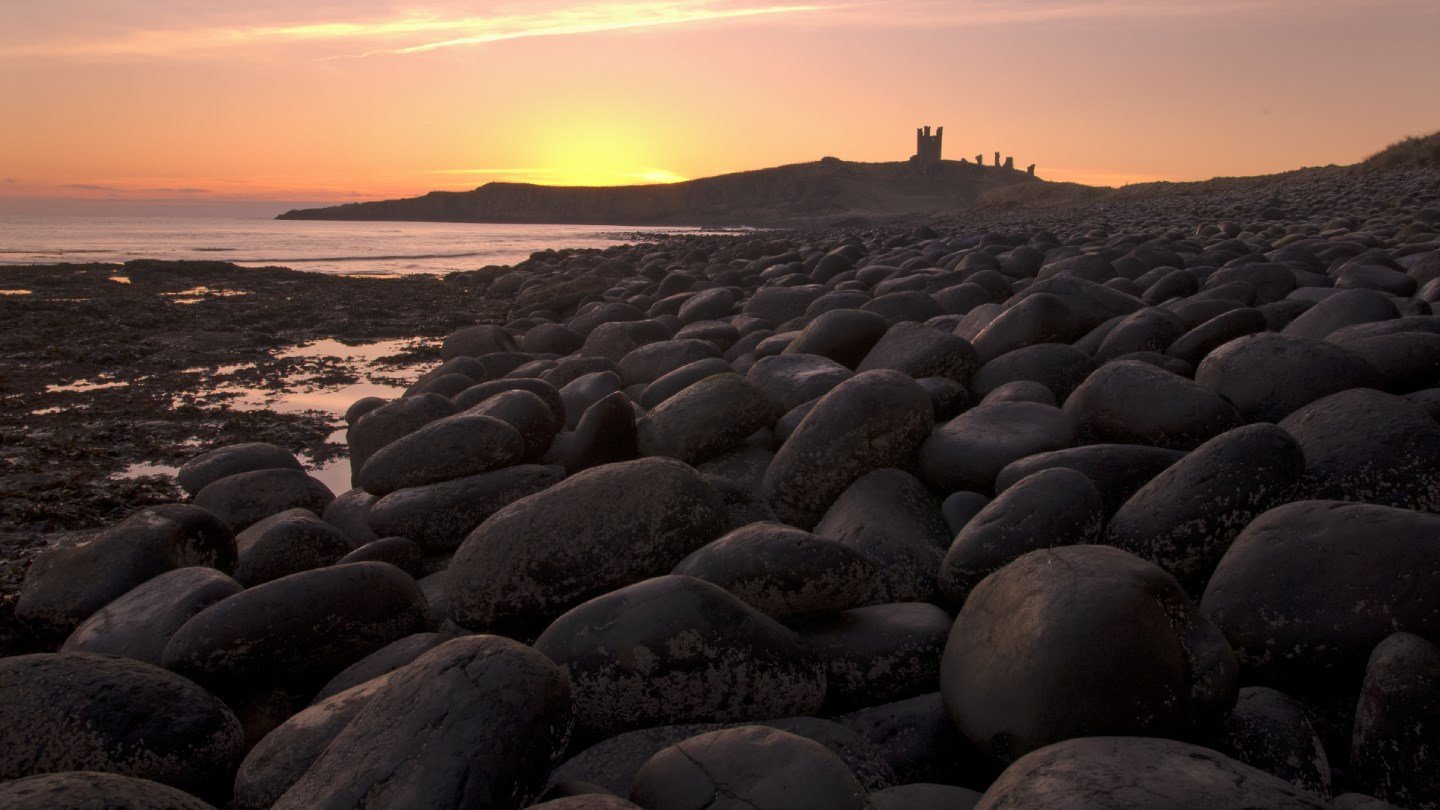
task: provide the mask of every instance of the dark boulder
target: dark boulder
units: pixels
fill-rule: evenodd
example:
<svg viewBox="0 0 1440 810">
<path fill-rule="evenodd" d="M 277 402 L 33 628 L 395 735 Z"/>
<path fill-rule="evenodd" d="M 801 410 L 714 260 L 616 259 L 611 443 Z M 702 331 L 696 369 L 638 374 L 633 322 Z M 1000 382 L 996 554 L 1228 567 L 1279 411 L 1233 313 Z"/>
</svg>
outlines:
<svg viewBox="0 0 1440 810">
<path fill-rule="evenodd" d="M 427 393 L 402 398 L 373 409 L 351 425 L 346 434 L 352 472 L 352 484 L 358 485 L 359 473 L 370 456 L 392 442 L 438 419 L 454 415 L 458 409 L 450 400 L 438 394 Z"/>
<path fill-rule="evenodd" d="M 1440 647 L 1412 633 L 1397 633 L 1380 642 L 1370 657 L 1356 713 L 1351 760 L 1355 780 L 1376 796 L 1403 807 L 1440 807 L 1440 774 L 1435 767 L 1434 754 L 1440 744 Z"/>
<path fill-rule="evenodd" d="M 937 427 L 920 449 L 919 462 L 922 478 L 932 487 L 943 492 L 965 490 L 987 493 L 992 491 L 998 474 L 1008 464 L 1031 455 L 1062 449 L 1076 443 L 1080 426 L 1074 416 L 1058 408 L 1029 402 L 1003 402 L 978 406 Z"/>
<path fill-rule="evenodd" d="M 661 403 L 640 420 L 637 426 L 638 449 L 642 455 L 671 457 L 692 465 L 735 448 L 756 431 L 773 423 L 776 414 L 765 392 L 753 382 L 737 374 L 728 373 L 713 376 L 695 383 Z"/>
<path fill-rule="evenodd" d="M 868 473 L 857 480 L 836 499 L 815 527 L 815 534 L 836 541 L 872 559 L 878 567 L 868 590 L 870 602 L 930 601 L 935 600 L 939 567 L 950 536 L 937 500 L 918 479 L 898 469 L 888 468 Z"/>
<path fill-rule="evenodd" d="M 901 372 L 913 378 L 945 377 L 965 386 L 978 365 L 975 350 L 962 338 L 918 323 L 902 322 L 892 326 L 867 354 L 857 367 L 857 371 L 862 373 L 874 370 L 892 370 Z"/>
<path fill-rule="evenodd" d="M 935 605 L 921 602 L 881 604 L 855 608 L 805 624 L 800 632 L 826 669 L 826 710 L 830 713 L 913 697 L 938 689 L 940 663 L 951 624 L 951 616 Z"/>
<path fill-rule="evenodd" d="M 834 361 L 819 356 L 790 353 L 761 358 L 746 373 L 747 378 L 762 390 L 777 414 L 782 414 L 806 402 L 822 396 L 855 375 L 849 369 Z"/>
<path fill-rule="evenodd" d="M 61 647 L 61 652 L 86 652 L 119 656 L 159 665 L 164 648 L 171 635 L 193 616 L 212 604 L 240 592 L 243 587 L 232 578 L 210 567 L 186 567 L 167 572 L 147 581 L 101 608 L 78 626 Z"/>
<path fill-rule="evenodd" d="M 11 810 L 166 810 L 213 810 L 211 805 L 187 793 L 150 780 L 96 771 L 68 771 L 59 773 L 46 774 L 0 783 L 0 805 Z"/>
<path fill-rule="evenodd" d="M 1226 717 L 1212 747 L 1246 764 L 1281 778 L 1317 796 L 1329 796 L 1331 792 L 1331 769 L 1325 749 L 1309 718 L 1309 711 L 1302 703 L 1279 691 L 1265 687 L 1245 687 L 1240 690 L 1236 706 Z"/>
<path fill-rule="evenodd" d="M 825 357 L 851 369 L 856 368 L 876 344 L 887 334 L 888 325 L 885 319 L 877 314 L 856 309 L 835 309 L 815 316 L 781 354 L 807 354 Z"/>
<path fill-rule="evenodd" d="M 381 497 L 400 489 L 427 485 L 483 473 L 515 463 L 526 453 L 526 447 L 520 432 L 500 419 L 468 412 L 434 421 L 387 445 L 369 457 L 359 472 L 359 484 L 365 490 Z"/>
<path fill-rule="evenodd" d="M 1232 405 L 1209 388 L 1146 363 L 1133 360 L 1106 363 L 1090 375 L 1066 400 L 1063 409 L 1077 419 L 1085 433 L 1097 441 L 1140 444 L 1190 450 L 1216 435 L 1241 425 L 1241 416 Z"/>
<path fill-rule="evenodd" d="M 1278 421 L 1303 406 L 1334 393 L 1354 388 L 1373 388 L 1382 384 L 1378 372 L 1361 358 L 1341 347 L 1319 340 L 1267 333 L 1235 339 L 1211 351 L 1196 369 L 1195 380 L 1219 394 L 1235 406 L 1246 421 Z"/>
<path fill-rule="evenodd" d="M 378 500 L 369 511 L 368 525 L 375 535 L 406 537 L 430 552 L 447 552 L 458 548 L 468 534 L 485 519 L 516 500 L 541 491 L 561 481 L 565 476 L 564 469 L 557 466 L 517 465 L 500 470 L 424 486 L 397 490 Z"/>
<path fill-rule="evenodd" d="M 293 509 L 265 518 L 236 535 L 238 557 L 234 572 L 235 579 L 247 588 L 295 573 L 333 564 L 357 547 L 345 532 L 319 519 L 314 513 L 304 509 Z"/>
<path fill-rule="evenodd" d="M 1036 382 L 1050 389 L 1057 401 L 1062 401 L 1096 369 L 1097 365 L 1090 355 L 1068 344 L 1043 343 L 1008 352 L 986 363 L 975 373 L 970 382 L 970 391 L 974 399 L 982 400 L 1001 386 L 1018 381 Z"/>
<path fill-rule="evenodd" d="M 180 467 L 176 474 L 177 482 L 192 496 L 215 481 L 233 474 L 268 469 L 302 469 L 300 463 L 290 451 L 270 443 L 258 442 L 223 446 L 194 457 Z"/>
<path fill-rule="evenodd" d="M 1106 517 L 1114 514 L 1126 500 L 1157 475 L 1186 455 L 1184 451 L 1140 445 L 1118 444 L 1094 444 L 1031 455 L 1006 465 L 997 476 L 995 486 L 997 493 L 1002 493 L 1019 481 L 1042 470 L 1068 467 L 1083 474 L 1099 489 Z"/>
</svg>

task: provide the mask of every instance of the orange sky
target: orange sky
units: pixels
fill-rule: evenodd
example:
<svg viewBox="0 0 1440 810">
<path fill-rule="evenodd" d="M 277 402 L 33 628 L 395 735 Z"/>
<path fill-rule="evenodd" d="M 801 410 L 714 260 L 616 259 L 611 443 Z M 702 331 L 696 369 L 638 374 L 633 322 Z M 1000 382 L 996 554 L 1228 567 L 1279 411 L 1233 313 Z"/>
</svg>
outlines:
<svg viewBox="0 0 1440 810">
<path fill-rule="evenodd" d="M 0 212 L 279 211 L 296 204 L 403 196 L 506 179 L 557 184 L 613 184 L 673 180 L 834 156 L 862 161 L 901 160 L 913 153 L 916 125 L 945 125 L 947 158 L 1003 151 L 1047 178 L 1106 184 L 1256 173 L 1359 159 L 1401 136 L 1440 130 L 1440 4 L 1432 0 L 1217 0 L 984 0 L 972 1 L 726 0 L 485 2 L 352 0 L 214 2 L 210 0 L 48 0 L 0 3 Z"/>
</svg>

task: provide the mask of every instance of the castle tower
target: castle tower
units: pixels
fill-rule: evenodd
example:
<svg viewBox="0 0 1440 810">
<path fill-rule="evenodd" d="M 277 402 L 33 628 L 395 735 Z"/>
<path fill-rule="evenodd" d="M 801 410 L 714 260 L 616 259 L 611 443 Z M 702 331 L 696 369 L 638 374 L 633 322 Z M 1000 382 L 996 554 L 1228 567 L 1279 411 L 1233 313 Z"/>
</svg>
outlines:
<svg viewBox="0 0 1440 810">
<path fill-rule="evenodd" d="M 921 162 L 939 162 L 941 158 L 943 131 L 943 126 L 936 128 L 933 135 L 929 126 L 917 129 L 917 147 L 914 159 Z"/>
</svg>

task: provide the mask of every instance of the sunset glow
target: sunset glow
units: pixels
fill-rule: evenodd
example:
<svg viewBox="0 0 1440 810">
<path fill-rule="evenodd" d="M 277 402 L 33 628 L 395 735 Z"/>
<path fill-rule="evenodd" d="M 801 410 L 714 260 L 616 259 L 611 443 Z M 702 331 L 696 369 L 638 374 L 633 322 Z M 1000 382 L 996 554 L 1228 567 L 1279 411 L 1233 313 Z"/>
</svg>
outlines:
<svg viewBox="0 0 1440 810">
<path fill-rule="evenodd" d="M 1250 174 L 1360 159 L 1395 139 L 1440 128 L 1440 73 L 1433 66 L 1440 7 L 1428 0 L 1278 0 L 1202 4 L 1177 0 L 898 0 L 727 0 L 476 2 L 440 0 L 220 4 L 185 0 L 63 0 L 0 5 L 0 91 L 9 123 L 0 132 L 0 212 L 111 201 L 128 213 L 150 204 L 208 210 L 236 205 L 340 202 L 466 189 L 494 181 L 590 186 L 667 182 L 834 156 L 857 161 L 905 160 L 912 152 L 915 125 L 944 125 L 949 159 L 1003 151 L 1047 179 L 1106 184 Z"/>
</svg>

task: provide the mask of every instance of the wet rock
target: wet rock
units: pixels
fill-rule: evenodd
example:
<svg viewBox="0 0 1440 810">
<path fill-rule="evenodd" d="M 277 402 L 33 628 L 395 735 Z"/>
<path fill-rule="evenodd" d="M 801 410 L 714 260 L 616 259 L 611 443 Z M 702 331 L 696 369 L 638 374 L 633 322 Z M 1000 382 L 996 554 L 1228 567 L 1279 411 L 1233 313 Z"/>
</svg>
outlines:
<svg viewBox="0 0 1440 810">
<path fill-rule="evenodd" d="M 530 378 L 511 378 L 482 383 L 466 389 L 454 397 L 452 401 L 457 412 L 462 412 L 478 406 L 492 398 L 510 391 L 527 391 L 539 397 L 548 407 L 557 421 L 564 423 L 566 415 L 566 407 L 557 387 L 543 380 Z"/>
<path fill-rule="evenodd" d="M 708 806 L 720 810 L 803 810 L 807 808 L 838 810 L 867 808 L 866 789 L 855 779 L 844 762 L 818 743 L 793 734 L 761 726 L 743 726 L 693 737 L 657 753 L 640 768 L 631 787 L 631 799 L 651 810 Z"/>
<path fill-rule="evenodd" d="M 1099 441 L 1152 445 L 1177 449 L 1190 449 L 1219 434 L 1242 424 L 1240 415 L 1230 403 L 1205 386 L 1142 362 L 1126 360 L 1108 363 L 1095 371 L 1066 400 L 1064 410 L 1076 418 L 1086 434 Z"/>
<path fill-rule="evenodd" d="M 316 693 L 311 705 L 320 703 L 330 698 L 393 672 L 406 666 L 427 652 L 450 639 L 440 633 L 426 632 L 413 634 L 389 643 L 341 671 Z"/>
<path fill-rule="evenodd" d="M 306 509 L 317 514 L 322 513 L 334 498 L 333 493 L 319 480 L 299 470 L 271 469 L 235 474 L 218 480 L 208 485 L 195 496 L 193 503 L 218 517 L 234 531 L 239 532 L 267 517 L 292 509 Z"/>
<path fill-rule="evenodd" d="M 948 528 L 934 497 L 918 479 L 898 469 L 884 469 L 871 472 L 858 479 L 839 496 L 815 527 L 815 534 L 837 541 L 872 559 L 879 567 L 870 585 L 869 600 L 883 602 L 932 601 L 936 594 L 936 578 L 949 538 Z"/>
<path fill-rule="evenodd" d="M 1266 331 L 1268 325 L 1261 310 L 1251 308 L 1240 308 L 1218 315 L 1191 329 L 1173 341 L 1165 351 L 1168 356 L 1180 360 L 1197 367 L 1211 351 L 1235 339 Z"/>
<path fill-rule="evenodd" d="M 87 653 L 30 654 L 0 659 L 0 711 L 6 719 L 0 726 L 0 781 L 60 771 L 100 771 L 155 781 L 201 796 L 223 796 L 225 782 L 241 754 L 242 736 L 238 720 L 220 701 L 186 679 L 155 666 L 134 660 Z"/>
<path fill-rule="evenodd" d="M 1266 333 L 1235 339 L 1210 352 L 1196 369 L 1195 380 L 1219 394 L 1234 405 L 1246 421 L 1278 421 L 1303 406 L 1334 393 L 1353 388 L 1372 388 L 1381 385 L 1379 374 L 1355 354 L 1335 345 L 1317 340 Z"/>
<path fill-rule="evenodd" d="M 545 353 L 567 355 L 579 350 L 584 343 L 585 337 L 561 324 L 549 324 L 541 323 L 528 330 L 517 344 L 521 351 L 529 353 Z"/>
<path fill-rule="evenodd" d="M 821 398 L 777 453 L 766 473 L 764 487 L 767 501 L 783 522 L 802 528 L 812 527 L 835 499 L 854 481 L 871 470 L 904 464 L 930 431 L 933 418 L 929 397 L 913 379 L 893 370 L 865 372 L 845 381 Z"/>
<path fill-rule="evenodd" d="M 1217 807 L 1248 807 L 1281 810 L 1323 810 L 1327 803 L 1279 778 L 1200 746 L 1172 740 L 1143 737 L 1098 736 L 1065 741 L 1034 751 L 1008 767 L 986 792 L 976 809 L 1045 807 L 1066 810 L 1100 807 L 1127 810 L 1162 807 L 1171 810 L 1210 810 Z"/>
<path fill-rule="evenodd" d="M 876 344 L 887 334 L 888 322 L 878 314 L 855 309 L 836 309 L 819 314 L 810 321 L 800 333 L 785 349 L 782 354 L 806 354 L 825 357 L 851 369 L 855 369 Z"/>
<path fill-rule="evenodd" d="M 468 534 L 486 518 L 515 501 L 550 487 L 564 478 L 564 469 L 556 466 L 518 465 L 500 470 L 424 486 L 396 490 L 375 503 L 369 514 L 368 525 L 378 535 L 406 537 L 432 553 L 457 549 Z"/>
<path fill-rule="evenodd" d="M 973 588 L 951 631 L 942 663 L 941 688 L 946 708 L 962 734 L 994 760 L 1008 763 L 1034 750 L 1069 738 L 1121 733 L 1170 737 L 1215 723 L 1233 703 L 1237 687 L 1235 657 L 1218 630 L 1197 611 L 1176 581 L 1157 567 L 1123 551 L 1105 546 L 1081 545 L 1031 552 L 1006 566 Z"/>
<path fill-rule="evenodd" d="M 970 519 L 957 534 L 944 557 L 938 579 L 941 591 L 953 604 L 963 604 L 970 591 L 983 579 L 1023 555 L 1039 549 L 1093 543 L 1099 539 L 1104 518 L 1101 494 L 1092 482 L 1080 472 L 1062 467 L 1040 470 L 1008 487 Z"/>
<path fill-rule="evenodd" d="M 211 483 L 233 474 L 269 469 L 302 469 L 300 463 L 290 451 L 270 443 L 258 442 L 223 446 L 197 456 L 180 467 L 176 474 L 177 481 L 189 494 L 194 495 Z"/>
<path fill-rule="evenodd" d="M 351 425 L 346 435 L 352 470 L 352 484 L 357 485 L 360 471 L 371 456 L 385 446 L 436 420 L 453 415 L 457 412 L 456 406 L 448 399 L 438 394 L 427 393 L 399 399 L 374 409 Z"/>
<path fill-rule="evenodd" d="M 745 376 L 763 391 L 777 413 L 783 414 L 804 403 L 824 395 L 855 375 L 849 369 L 832 360 L 820 356 L 789 353 L 762 358 L 749 369 Z"/>
<path fill-rule="evenodd" d="M 932 604 L 912 602 L 873 605 L 846 610 L 832 617 L 816 620 L 803 626 L 802 635 L 826 667 L 826 705 L 828 711 L 842 711 L 921 695 L 937 689 L 940 662 L 951 623 L 949 614 Z"/>
<path fill-rule="evenodd" d="M 1421 332 L 1349 337 L 1343 339 L 1329 338 L 1356 355 L 1379 372 L 1382 388 L 1389 393 L 1405 394 L 1430 388 L 1440 383 L 1440 334 Z"/>
<path fill-rule="evenodd" d="M 749 435 L 775 421 L 775 413 L 765 391 L 748 379 L 732 372 L 713 376 L 695 383 L 663 402 L 639 421 L 637 428 L 638 449 L 643 455 L 672 457 L 692 465 L 739 446 Z"/>
<path fill-rule="evenodd" d="M 1163 308 L 1147 308 L 1127 316 L 1110 329 L 1094 355 L 1101 364 L 1137 352 L 1163 352 L 1186 332 L 1185 327 L 1177 316 Z"/>
<path fill-rule="evenodd" d="M 1033 402 L 1054 407 L 1059 404 L 1053 392 L 1041 383 L 1026 380 L 1022 380 L 1003 384 L 989 392 L 979 404 L 987 404 L 1001 402 Z"/>
<path fill-rule="evenodd" d="M 944 492 L 964 490 L 986 493 L 992 491 L 997 476 L 1005 466 L 1021 458 L 1070 446 L 1078 439 L 1079 423 L 1074 416 L 1058 408 L 1027 402 L 1004 402 L 977 406 L 948 422 L 938 426 L 921 447 L 919 458 L 921 475 L 931 487 Z"/>
<path fill-rule="evenodd" d="M 523 806 L 539 793 L 552 766 L 567 745 L 571 721 L 571 694 L 564 672 L 531 648 L 497 636 L 467 636 L 444 643 L 393 674 L 302 776 L 274 805 L 276 809 L 297 808 Z"/>
<path fill-rule="evenodd" d="M 121 806 L 127 810 L 213 810 L 212 806 L 180 790 L 149 780 L 94 771 L 70 771 L 29 777 L 0 784 L 0 805 L 13 810 L 107 810 Z"/>
<path fill-rule="evenodd" d="M 1326 751 L 1308 716 L 1308 710 L 1300 703 L 1282 692 L 1264 687 L 1247 687 L 1240 690 L 1236 706 L 1225 719 L 1215 749 L 1251 766 L 1281 778 L 1306 791 L 1322 797 L 1330 795 L 1331 771 Z"/>
<path fill-rule="evenodd" d="M 389 564 L 367 562 L 335 566 L 295 574 L 260 585 L 213 604 L 190 619 L 171 638 L 161 658 L 165 667 L 216 690 L 252 692 L 262 686 L 279 686 L 300 691 L 317 688 L 343 669 L 394 640 L 425 629 L 425 602 L 414 580 Z"/>
<path fill-rule="evenodd" d="M 1355 389 L 1337 393 L 1309 404 L 1282 420 L 1280 426 L 1293 436 L 1304 454 L 1306 465 L 1302 491 L 1311 498 L 1367 502 L 1440 513 L 1440 426 L 1420 407 L 1402 398 L 1369 389 Z"/>
<path fill-rule="evenodd" d="M 293 509 L 262 519 L 236 536 L 238 556 L 234 574 L 236 580 L 247 588 L 288 575 L 333 564 L 356 547 L 342 530 L 322 521 L 313 513 L 304 509 Z"/>
<path fill-rule="evenodd" d="M 931 318 L 944 314 L 942 307 L 931 296 L 919 291 L 903 291 L 881 294 L 862 306 L 860 310 L 878 314 L 892 324 L 907 323 L 922 323 Z"/>
<path fill-rule="evenodd" d="M 666 326 L 654 320 L 630 321 L 599 323 L 588 335 L 580 352 L 581 356 L 601 358 L 618 364 L 625 355 L 640 347 L 671 339 L 672 333 Z"/>
<path fill-rule="evenodd" d="M 633 350 L 624 356 L 618 363 L 619 374 L 624 385 L 648 384 L 673 371 L 698 360 L 721 357 L 721 351 L 707 341 L 691 339 L 677 339 L 652 343 Z"/>
<path fill-rule="evenodd" d="M 360 486 L 380 498 L 400 489 L 427 485 L 483 473 L 515 463 L 525 454 L 526 448 L 521 434 L 512 426 L 497 418 L 466 413 L 434 421 L 380 449 L 366 461 L 359 474 Z"/>
<path fill-rule="evenodd" d="M 1278 687 L 1302 696 L 1334 684 L 1357 684 L 1371 650 L 1394 631 L 1430 633 L 1440 620 L 1440 593 L 1415 585 L 1440 574 L 1439 517 L 1385 506 L 1327 501 L 1301 501 L 1273 508 L 1250 523 L 1236 538 L 1211 577 L 1201 602 L 1202 611 L 1222 630 L 1236 652 L 1247 682 Z"/>
<path fill-rule="evenodd" d="M 205 608 L 242 590 L 242 586 L 230 577 L 211 567 L 186 567 L 167 572 L 147 581 L 101 608 L 78 626 L 61 647 L 61 652 L 85 652 L 119 656 L 159 665 L 164 648 L 171 635 L 191 617 Z"/>
<path fill-rule="evenodd" d="M 236 563 L 235 540 L 229 528 L 210 512 L 192 505 L 168 504 L 139 510 L 86 544 L 59 548 L 38 555 L 27 572 L 14 608 L 16 618 L 45 635 L 65 635 L 108 604 L 155 577 L 178 568 L 203 565 L 228 574 Z"/>
<path fill-rule="evenodd" d="M 979 366 L 974 349 L 963 339 L 918 323 L 900 322 L 891 327 L 869 352 L 857 367 L 858 372 L 886 369 L 898 371 L 913 378 L 944 377 L 963 385 L 967 384 L 975 369 Z"/>
<path fill-rule="evenodd" d="M 807 285 L 798 287 L 763 287 L 755 292 L 742 308 L 743 313 L 779 324 L 803 315 L 808 307 L 825 291 L 819 285 Z"/>
<path fill-rule="evenodd" d="M 683 559 L 671 573 L 695 577 L 719 586 L 774 619 L 844 610 L 862 603 L 878 570 L 875 562 L 849 547 L 782 524 L 761 522 L 743 526 L 710 543 Z"/>
<path fill-rule="evenodd" d="M 1348 326 L 1392 319 L 1398 317 L 1399 313 L 1389 295 L 1373 290 L 1352 289 L 1341 291 L 1327 297 L 1290 322 L 1281 332 L 1287 336 L 1317 339 L 1322 339 L 1337 330 Z"/>
<path fill-rule="evenodd" d="M 666 723 L 740 721 L 810 714 L 818 710 L 825 695 L 825 669 L 796 634 L 715 585 L 691 577 L 665 576 L 631 585 L 585 602 L 557 619 L 535 642 L 535 648 L 569 670 L 575 696 L 576 735 L 583 740 L 596 740 L 635 728 Z"/>
<path fill-rule="evenodd" d="M 378 539 L 368 524 L 368 516 L 373 506 L 378 499 L 373 495 L 361 489 L 352 489 L 340 495 L 328 504 L 321 515 L 324 521 L 344 531 L 355 545 L 362 545 Z"/>
<path fill-rule="evenodd" d="M 622 385 L 618 374 L 608 371 L 603 371 L 584 375 L 565 385 L 559 392 L 564 404 L 566 427 L 573 429 L 577 426 L 584 413 L 593 405 L 606 397 L 621 391 Z"/>
<path fill-rule="evenodd" d="M 981 400 L 998 388 L 1009 383 L 1020 381 L 1037 382 L 1052 391 L 1057 401 L 1062 401 L 1098 367 L 1090 355 L 1068 344 L 1045 343 L 1011 351 L 987 363 L 978 370 L 970 381 L 970 391 L 974 399 Z"/>
<path fill-rule="evenodd" d="M 1212 439 L 1161 472 L 1121 506 L 1105 529 L 1105 543 L 1131 552 L 1160 566 L 1191 590 L 1198 592 L 1232 541 L 1249 522 L 1270 508 L 1289 501 L 1300 483 L 1307 462 L 1299 444 L 1283 429 L 1267 424 L 1255 424 L 1231 430 Z"/>
<path fill-rule="evenodd" d="M 1351 764 L 1357 781 L 1377 796 L 1402 807 L 1432 807 L 1440 805 L 1440 777 L 1434 765 L 1434 752 L 1440 744 L 1440 647 L 1412 633 L 1396 633 L 1379 644 L 1370 657 L 1356 712 Z"/>
<path fill-rule="evenodd" d="M 379 539 L 358 547 L 338 560 L 337 565 L 355 562 L 384 562 L 393 565 L 413 577 L 419 577 L 423 562 L 423 550 L 417 544 L 405 537 L 392 536 Z"/>
<path fill-rule="evenodd" d="M 321 700 L 297 713 L 268 733 L 247 753 L 236 774 L 232 805 L 235 810 L 268 810 L 299 778 L 305 774 L 335 738 L 388 681 L 390 677 L 382 676 Z"/>
<path fill-rule="evenodd" d="M 667 573 L 686 556 L 721 534 L 725 512 L 719 495 L 695 470 L 672 459 L 649 458 L 590 469 L 542 492 L 523 498 L 491 516 L 467 537 L 450 565 L 448 588 L 451 619 L 470 629 L 534 629 L 585 600 L 651 576 Z"/>
<path fill-rule="evenodd" d="M 1002 493 L 1021 480 L 1043 469 L 1068 468 L 1083 473 L 1099 490 L 1106 516 L 1113 515 L 1126 500 L 1157 475 L 1186 455 L 1184 451 L 1140 445 L 1116 444 L 1094 444 L 1031 455 L 1006 465 L 996 477 L 995 490 Z"/>
</svg>

